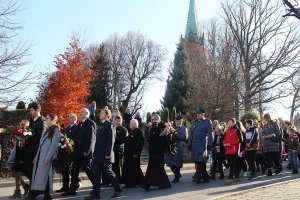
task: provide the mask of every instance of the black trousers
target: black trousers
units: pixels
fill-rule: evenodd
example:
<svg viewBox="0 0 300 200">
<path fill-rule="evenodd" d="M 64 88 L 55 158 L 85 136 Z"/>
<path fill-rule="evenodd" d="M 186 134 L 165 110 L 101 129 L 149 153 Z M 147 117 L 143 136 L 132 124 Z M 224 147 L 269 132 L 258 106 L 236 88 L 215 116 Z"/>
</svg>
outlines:
<svg viewBox="0 0 300 200">
<path fill-rule="evenodd" d="M 246 172 L 248 171 L 248 167 L 246 161 L 247 160 L 243 157 L 241 157 L 237 156 L 236 163 L 236 170 L 239 174 L 241 171 Z"/>
<path fill-rule="evenodd" d="M 196 171 L 195 178 L 198 180 L 203 179 L 204 181 L 209 180 L 209 176 L 206 169 L 206 162 L 196 162 Z"/>
<path fill-rule="evenodd" d="M 280 170 L 280 162 L 279 153 L 277 152 L 267 152 L 265 153 L 266 163 L 266 167 L 267 169 L 271 169 L 273 166 L 274 165 L 276 170 Z"/>
<path fill-rule="evenodd" d="M 262 153 L 258 153 L 256 152 L 255 160 L 256 162 L 256 170 L 258 171 L 262 170 L 260 171 L 263 171 L 265 167 L 264 157 Z"/>
<path fill-rule="evenodd" d="M 174 166 L 170 166 L 171 171 L 174 173 L 175 177 L 175 179 L 177 179 L 181 178 L 180 167 Z"/>
<path fill-rule="evenodd" d="M 229 168 L 229 177 L 227 178 L 232 179 L 233 179 L 233 176 L 236 176 L 234 177 L 239 178 L 239 171 L 237 169 L 237 155 L 227 155 L 228 162 Z"/>
<path fill-rule="evenodd" d="M 31 183 L 32 176 L 33 170 L 33 161 L 36 155 L 36 153 L 26 153 L 25 156 L 26 159 L 24 161 L 24 167 L 23 172 L 26 177 L 30 180 L 30 185 Z"/>
<path fill-rule="evenodd" d="M 61 175 L 62 173 L 62 178 L 63 186 L 61 186 L 67 190 L 69 189 L 70 179 L 70 168 L 71 167 L 67 166 L 63 169 L 62 168 Z"/>
<path fill-rule="evenodd" d="M 224 175 L 223 166 L 224 161 L 225 163 L 225 158 L 221 156 L 213 156 L 213 161 L 212 170 L 212 174 L 211 174 L 214 178 L 217 168 L 218 167 L 220 171 L 220 175 Z"/>
<path fill-rule="evenodd" d="M 246 159 L 249 166 L 249 170 L 250 170 L 252 176 L 255 176 L 256 174 L 255 162 L 256 150 L 249 150 L 251 151 L 247 151 L 246 155 Z"/>
<path fill-rule="evenodd" d="M 115 153 L 115 161 L 112 165 L 112 169 L 115 174 L 117 179 L 120 184 L 122 180 L 121 173 L 123 166 L 122 159 L 122 155 L 118 154 L 120 153 Z"/>
<path fill-rule="evenodd" d="M 71 171 L 71 179 L 70 190 L 72 191 L 76 191 L 78 187 L 79 178 L 78 180 L 78 178 L 81 168 L 84 170 L 93 185 L 94 178 L 93 180 L 93 171 L 91 165 L 90 159 L 86 157 L 82 159 L 77 159 L 73 160 L 73 163 Z"/>
</svg>

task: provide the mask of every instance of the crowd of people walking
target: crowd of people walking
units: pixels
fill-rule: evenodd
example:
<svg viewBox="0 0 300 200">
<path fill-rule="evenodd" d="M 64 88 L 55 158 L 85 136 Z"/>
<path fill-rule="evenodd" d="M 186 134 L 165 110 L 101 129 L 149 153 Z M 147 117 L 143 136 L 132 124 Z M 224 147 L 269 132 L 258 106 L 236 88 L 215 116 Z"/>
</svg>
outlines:
<svg viewBox="0 0 300 200">
<path fill-rule="evenodd" d="M 123 118 L 117 107 L 113 113 L 106 107 L 101 110 L 99 116 L 100 121 L 98 125 L 93 121 L 96 117 L 96 105 L 94 101 L 88 108 L 82 108 L 79 112 L 79 121 L 77 115 L 70 113 L 68 126 L 65 131 L 60 130 L 55 114 L 49 113 L 44 119 L 41 115 L 41 107 L 37 102 L 29 103 L 28 109 L 32 117 L 30 121 L 22 120 L 20 124 L 21 128 L 31 127 L 33 134 L 25 139 L 18 138 L 16 145 L 16 156 L 12 168 L 16 181 L 16 190 L 10 199 L 21 198 L 20 186 L 24 187 L 25 200 L 31 200 L 42 194 L 45 200 L 52 199 L 50 192 L 53 188 L 53 176 L 60 140 L 64 137 L 72 139 L 74 143 L 72 157 L 61 171 L 63 182 L 62 188 L 56 191 L 65 197 L 76 195 L 81 183 L 78 177 L 81 170 L 86 173 L 93 186 L 89 194 L 85 199 L 90 200 L 100 198 L 101 186 L 112 185 L 115 191 L 110 198 L 119 197 L 124 189 L 139 186 L 148 192 L 152 186 L 162 189 L 171 188 L 171 184 L 179 183 L 182 175 L 180 170 L 183 166 L 183 158 L 185 149 L 183 143 L 187 144 L 187 150 L 191 151 L 191 161 L 195 163 L 195 173 L 192 180 L 195 184 L 206 183 L 216 179 L 216 174 L 219 173 L 219 179 L 225 179 L 224 169 L 229 169 L 228 177 L 224 180 L 225 184 L 230 184 L 240 181 L 240 175 L 242 171 L 244 177 L 248 174 L 249 180 L 256 180 L 258 172 L 271 176 L 282 172 L 282 155 L 288 151 L 289 168 L 293 170 L 293 174 L 298 174 L 299 142 L 298 135 L 291 122 L 285 122 L 283 129 L 278 125 L 277 121 L 272 119 L 269 114 L 265 114 L 262 121 L 247 119 L 244 124 L 233 118 L 226 123 L 207 119 L 203 108 L 197 108 L 195 112 L 196 118 L 193 122 L 189 132 L 183 124 L 183 117 L 179 115 L 175 118 L 174 126 L 168 122 L 163 122 L 158 114 L 153 114 L 148 127 L 149 131 L 147 137 L 148 143 L 149 159 L 145 176 L 141 168 L 141 156 L 145 141 L 144 133 L 141 128 L 141 118 L 139 113 L 134 120 L 128 109 Z M 165 163 L 175 175 L 171 183 L 165 170 Z M 211 155 L 212 163 L 209 172 L 207 168 L 208 155 Z M 29 180 L 31 184 L 26 184 L 22 178 L 24 174 Z"/>
</svg>

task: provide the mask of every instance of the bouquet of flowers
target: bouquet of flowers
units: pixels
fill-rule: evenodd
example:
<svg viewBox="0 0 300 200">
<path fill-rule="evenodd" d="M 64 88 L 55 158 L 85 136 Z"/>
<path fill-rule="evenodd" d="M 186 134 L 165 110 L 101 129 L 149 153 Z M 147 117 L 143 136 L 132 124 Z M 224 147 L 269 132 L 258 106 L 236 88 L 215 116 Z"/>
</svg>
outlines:
<svg viewBox="0 0 300 200">
<path fill-rule="evenodd" d="M 72 157 L 73 149 L 71 144 L 69 140 L 63 135 L 62 134 L 60 141 L 58 145 L 57 158 L 55 162 L 54 166 L 57 172 L 61 171 L 60 172 L 70 166 L 70 161 Z"/>
<path fill-rule="evenodd" d="M 11 130 L 11 134 L 15 136 L 17 139 L 25 139 L 33 134 L 30 130 L 24 129 L 17 129 L 12 131 Z"/>
<path fill-rule="evenodd" d="M 173 134 L 177 131 L 176 130 L 173 126 L 173 121 L 169 121 L 169 122 L 164 124 L 165 126 L 164 125 L 164 129 L 161 133 L 160 136 L 169 135 L 169 134 Z"/>
<path fill-rule="evenodd" d="M 168 153 L 173 155 L 177 153 L 176 143 L 175 138 L 175 134 L 176 136 L 177 132 L 176 128 L 173 127 L 173 121 L 169 121 L 171 122 L 166 123 L 166 132 L 168 133 L 167 136 L 167 153 Z"/>
</svg>

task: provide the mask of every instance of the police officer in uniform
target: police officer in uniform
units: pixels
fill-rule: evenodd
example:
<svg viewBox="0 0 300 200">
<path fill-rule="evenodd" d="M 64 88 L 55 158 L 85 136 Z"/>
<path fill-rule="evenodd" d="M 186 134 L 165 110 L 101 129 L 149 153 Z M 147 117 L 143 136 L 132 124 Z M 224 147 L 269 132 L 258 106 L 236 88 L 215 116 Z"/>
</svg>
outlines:
<svg viewBox="0 0 300 200">
<path fill-rule="evenodd" d="M 206 170 L 207 154 L 207 149 L 211 149 L 211 148 L 213 141 L 213 132 L 212 128 L 211 121 L 205 118 L 205 110 L 202 108 L 197 108 L 195 112 L 197 118 L 192 124 L 188 143 L 188 147 L 191 152 L 191 158 L 192 162 L 195 162 L 196 166 L 196 173 L 194 177 L 193 182 L 197 184 L 201 183 L 205 183 L 209 182 L 209 176 Z"/>
</svg>

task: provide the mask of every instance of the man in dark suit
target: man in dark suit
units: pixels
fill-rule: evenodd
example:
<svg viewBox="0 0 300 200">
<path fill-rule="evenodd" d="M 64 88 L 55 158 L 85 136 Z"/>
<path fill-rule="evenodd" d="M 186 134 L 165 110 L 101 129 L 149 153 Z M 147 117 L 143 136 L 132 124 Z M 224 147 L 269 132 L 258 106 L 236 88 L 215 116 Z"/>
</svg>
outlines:
<svg viewBox="0 0 300 200">
<path fill-rule="evenodd" d="M 111 120 L 114 122 L 114 127 L 116 132 L 115 141 L 113 145 L 114 157 L 114 163 L 112 163 L 112 167 L 113 171 L 114 172 L 119 183 L 123 182 L 122 181 L 121 173 L 123 165 L 123 161 L 122 163 L 124 151 L 124 146 L 125 138 L 126 138 L 128 134 L 128 130 L 123 126 L 122 125 L 122 120 L 123 120 L 121 116 L 116 116 L 115 119 Z M 106 186 L 110 185 L 110 182 L 108 177 L 104 174 L 102 174 L 102 186 Z"/>
<path fill-rule="evenodd" d="M 116 128 L 116 133 L 114 145 L 113 149 L 115 157 L 115 160 L 113 164 L 112 163 L 112 168 L 114 172 L 116 175 L 118 182 L 121 183 L 122 177 L 121 179 L 121 174 L 123 163 L 122 163 L 124 152 L 124 144 L 125 140 L 128 135 L 128 130 L 123 126 L 122 125 L 122 117 L 120 116 L 116 116 L 114 120 L 115 130 Z"/>
<path fill-rule="evenodd" d="M 65 134 L 68 139 L 74 140 L 74 132 L 78 126 L 77 123 L 77 115 L 75 114 L 70 114 L 69 119 L 68 117 L 69 122 L 69 126 L 66 128 L 65 133 L 67 134 Z M 66 169 L 62 169 L 61 173 L 62 175 L 62 180 L 63 184 L 61 189 L 55 191 L 59 193 L 68 191 L 70 189 L 69 187 L 70 179 L 69 181 L 70 171 L 70 167 L 71 163 L 69 163 L 69 165 L 64 168 Z M 79 188 L 79 183 L 78 186 Z"/>
<path fill-rule="evenodd" d="M 114 163 L 114 157 L 113 146 L 115 138 L 115 133 L 113 133 L 113 127 L 109 120 L 111 116 L 111 111 L 107 109 L 103 109 L 100 113 L 100 118 L 101 122 L 99 127 L 97 131 L 97 135 L 95 149 L 93 157 L 93 162 L 94 178 L 93 189 L 90 195 L 84 199 L 90 200 L 99 199 L 100 195 L 101 179 L 102 173 L 106 174 L 113 186 L 115 191 L 111 198 L 119 197 L 122 191 L 118 182 L 112 169 L 112 163 Z"/>
<path fill-rule="evenodd" d="M 32 177 L 33 165 L 33 161 L 35 157 L 36 156 L 40 141 L 41 136 L 44 131 L 46 126 L 44 118 L 41 115 L 41 106 L 38 102 L 33 102 L 28 105 L 27 111 L 28 110 L 29 111 L 31 116 L 30 123 L 29 127 L 33 133 L 33 135 L 29 137 L 25 140 L 25 146 L 24 155 L 26 159 L 25 158 L 24 165 L 24 169 L 23 171 L 25 175 L 30 181 L 31 182 Z"/>
<path fill-rule="evenodd" d="M 96 126 L 95 122 L 89 119 L 89 112 L 87 108 L 82 108 L 79 114 L 81 122 L 79 123 L 77 128 L 74 131 L 73 137 L 74 141 L 73 163 L 71 171 L 71 180 L 70 189 L 66 192 L 61 195 L 64 196 L 69 196 L 76 195 L 76 191 L 78 187 L 78 178 L 81 167 L 85 171 L 89 179 L 93 184 L 93 172 L 90 163 L 94 149 L 95 142 L 96 136 Z"/>
</svg>

